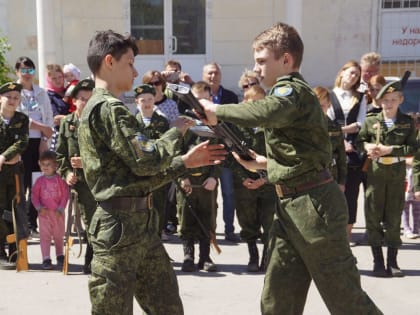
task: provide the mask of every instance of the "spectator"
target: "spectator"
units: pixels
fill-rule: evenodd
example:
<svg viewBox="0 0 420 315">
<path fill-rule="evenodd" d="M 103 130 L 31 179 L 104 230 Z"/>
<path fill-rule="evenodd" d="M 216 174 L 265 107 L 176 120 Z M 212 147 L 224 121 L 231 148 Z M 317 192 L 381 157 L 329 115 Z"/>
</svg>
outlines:
<svg viewBox="0 0 420 315">
<path fill-rule="evenodd" d="M 63 99 L 65 91 L 64 82 L 64 74 L 62 69 L 60 65 L 56 64 L 49 64 L 46 66 L 47 70 L 46 82 L 47 92 L 50 99 L 54 117 L 54 123 L 57 128 L 59 127 L 61 119 L 69 113 L 69 106 Z"/>
<path fill-rule="evenodd" d="M 259 83 L 259 78 L 257 73 L 253 71 L 246 69 L 241 76 L 238 82 L 238 84 L 239 88 L 243 90 L 244 92 L 249 88 L 255 85 L 258 85 Z"/>
<path fill-rule="evenodd" d="M 336 78 L 334 88 L 330 96 L 332 105 L 326 114 L 331 119 L 340 125 L 344 134 L 344 143 L 347 156 L 347 178 L 345 188 L 345 194 L 349 211 L 349 219 L 347 231 L 350 244 L 354 246 L 355 242 L 351 241 L 351 237 L 352 229 L 357 217 L 357 203 L 359 192 L 360 183 L 363 183 L 365 187 L 366 179 L 365 173 L 362 170 L 364 159 L 355 147 L 355 142 L 359 130 L 365 119 L 366 113 L 366 108 L 361 101 L 363 96 L 357 91 L 360 81 L 360 66 L 356 61 L 352 60 L 343 65 Z"/>
<path fill-rule="evenodd" d="M 14 199 L 16 194 L 16 186 L 15 175 L 21 176 L 20 157 L 25 150 L 28 144 L 28 131 L 29 120 L 27 115 L 16 111 L 20 105 L 22 85 L 14 82 L 9 82 L 0 86 L 0 269 L 16 269 L 15 265 L 8 260 L 13 260 L 13 254 L 16 249 L 15 244 L 9 244 L 9 256 L 5 251 L 6 236 L 14 232 L 12 215 Z"/>
<path fill-rule="evenodd" d="M 51 239 L 54 241 L 57 264 L 57 268 L 61 271 L 64 261 L 64 243 L 63 241 L 65 233 L 65 208 L 69 198 L 69 190 L 67 185 L 64 181 L 57 173 L 57 168 L 56 153 L 52 151 L 46 151 L 41 153 L 39 163 L 43 175 L 36 180 L 33 188 L 32 199 L 32 203 L 39 213 L 40 239 L 41 250 L 43 262 L 41 267 L 45 270 L 49 270 L 53 269 L 50 254 Z"/>
<path fill-rule="evenodd" d="M 57 160 L 59 164 L 59 173 L 69 186 L 76 190 L 78 198 L 78 204 L 85 227 L 85 231 L 88 230 L 94 212 L 96 208 L 96 202 L 86 183 L 86 179 L 83 170 L 83 166 L 81 160 L 78 139 L 78 130 L 81 115 L 87 102 L 91 97 L 94 86 L 94 82 L 90 79 L 80 80 L 72 91 L 71 96 L 72 100 L 76 107 L 76 110 L 62 119 L 60 125 L 56 153 L 57 151 Z M 91 262 L 93 255 L 93 250 L 91 244 L 90 238 L 88 233 L 86 233 L 87 243 L 83 271 L 86 275 L 91 273 Z"/>
<path fill-rule="evenodd" d="M 134 90 L 136 103 L 138 111 L 136 117 L 139 122 L 140 128 L 140 132 L 149 139 L 159 139 L 169 128 L 169 123 L 165 115 L 155 105 L 155 98 L 156 90 L 152 85 L 144 84 L 136 87 Z M 158 217 L 158 226 L 156 227 L 160 237 L 164 241 L 169 239 L 164 229 L 166 224 L 165 218 L 166 218 L 165 212 L 168 192 L 170 184 L 167 184 L 153 191 L 153 208 L 157 211 Z"/>
<path fill-rule="evenodd" d="M 194 260 L 194 245 L 195 241 L 199 241 L 199 259 L 197 269 L 212 272 L 217 271 L 217 267 L 210 257 L 210 240 L 215 238 L 217 203 L 217 179 L 220 173 L 220 167 L 216 166 L 206 166 L 189 170 L 178 179 L 179 183 L 179 187 L 177 192 L 178 210 L 180 221 L 180 237 L 183 242 L 184 259 L 181 270 L 185 272 L 191 272 L 195 271 Z M 210 88 L 208 84 L 204 82 L 197 82 L 192 87 L 192 92 L 195 97 L 199 99 L 210 99 Z M 206 140 L 189 130 L 184 137 L 184 143 L 185 149 Z"/>
<path fill-rule="evenodd" d="M 166 87 L 166 82 L 164 78 L 159 71 L 152 70 L 145 73 L 142 78 L 142 83 L 152 85 L 154 88 L 156 93 L 154 97 L 155 101 L 155 104 L 168 120 L 170 125 L 178 118 L 179 114 L 178 108 L 176 102 L 166 96 L 163 92 Z"/>
<path fill-rule="evenodd" d="M 383 112 L 368 117 L 362 127 L 357 140 L 359 147 L 364 149 L 372 160 L 367 172 L 367 187 L 365 195 L 365 209 L 366 227 L 368 235 L 368 242 L 371 247 L 374 259 L 373 276 L 380 277 L 390 276 L 402 278 L 403 274 L 397 263 L 397 257 L 398 249 L 401 245 L 400 232 L 401 216 L 404 205 L 405 181 L 406 172 L 405 165 L 405 157 L 413 154 L 417 150 L 416 132 L 414 123 L 411 117 L 400 112 L 398 108 L 403 101 L 401 81 L 395 81 L 387 84 L 379 92 L 377 96 Z M 387 270 L 385 271 L 382 247 L 383 241 L 388 248 L 387 257 Z"/>
<path fill-rule="evenodd" d="M 413 157 L 408 157 L 406 160 L 406 182 L 405 203 L 402 215 L 402 224 L 404 236 L 409 239 L 414 239 L 419 237 L 420 229 L 420 201 L 416 201 L 414 194 L 413 171 Z M 417 133 L 417 138 L 419 135 L 418 131 L 420 128 L 420 118 L 417 112 L 416 114 L 411 114 L 415 122 Z M 412 224 L 410 227 L 410 215 L 411 214 Z"/>
<path fill-rule="evenodd" d="M 76 106 L 73 103 L 73 99 L 71 96 L 72 91 L 79 81 L 80 79 L 80 69 L 71 63 L 64 65 L 63 70 L 65 82 L 65 90 L 64 101 L 69 104 L 69 112 L 71 113 L 76 110 Z"/>
<path fill-rule="evenodd" d="M 386 86 L 386 81 L 384 77 L 382 75 L 378 74 L 371 77 L 368 82 L 368 88 L 366 92 L 367 111 L 367 115 L 372 114 L 376 114 L 382 111 L 382 109 L 376 98 L 376 97 L 378 93 L 385 84 Z"/>
<path fill-rule="evenodd" d="M 361 81 L 358 90 L 360 93 L 364 93 L 367 91 L 369 82 L 371 77 L 375 75 L 379 74 L 380 68 L 381 59 L 381 55 L 375 52 L 371 52 L 364 54 L 361 58 L 360 62 L 361 72 Z"/>
<path fill-rule="evenodd" d="M 331 172 L 334 178 L 338 184 L 341 191 L 345 192 L 345 187 L 347 172 L 347 162 L 346 154 L 344 146 L 344 140 L 342 131 L 341 126 L 337 123 L 333 121 L 327 116 L 327 112 L 331 105 L 330 96 L 330 92 L 326 88 L 318 86 L 313 89 L 318 99 L 322 109 L 324 113 L 328 123 L 328 131 L 330 139 L 332 152 L 332 161 L 330 167 Z"/>
<path fill-rule="evenodd" d="M 37 229 L 37 212 L 30 201 L 31 198 L 32 178 L 34 172 L 39 172 L 40 170 L 38 163 L 39 157 L 39 153 L 48 149 L 48 141 L 51 137 L 53 133 L 53 115 L 49 98 L 45 90 L 34 84 L 35 74 L 36 70 L 34 62 L 29 58 L 24 56 L 18 58 L 15 65 L 16 74 L 18 78 L 17 82 L 22 84 L 21 99 L 21 103 L 18 110 L 28 115 L 30 120 L 29 131 L 29 141 L 28 146 L 22 157 L 25 171 L 24 176 L 24 191 L 28 190 L 27 199 L 28 211 L 29 227 L 32 237 L 39 237 Z"/>
<path fill-rule="evenodd" d="M 175 60 L 170 59 L 165 65 L 165 69 L 161 73 L 167 82 L 179 84 L 180 83 L 185 84 L 190 86 L 194 84 L 194 82 L 188 73 L 182 72 L 182 70 L 181 63 Z"/>
<path fill-rule="evenodd" d="M 223 214 L 225 239 L 232 242 L 239 242 L 240 238 L 234 233 L 234 227 L 235 207 L 234 200 L 233 177 L 230 167 L 234 161 L 230 155 L 223 164 L 221 176 L 220 175 L 221 188 L 223 199 Z M 220 66 L 216 63 L 211 63 L 203 66 L 203 81 L 209 84 L 211 88 L 212 101 L 216 104 L 238 103 L 238 96 L 233 92 L 224 88 L 221 84 L 222 75 Z"/>
<path fill-rule="evenodd" d="M 249 261 L 247 267 L 247 272 L 265 271 L 267 263 L 268 234 L 273 220 L 276 204 L 277 197 L 275 191 L 274 185 L 268 183 L 266 173 L 262 172 L 249 171 L 236 162 L 232 165 L 235 202 L 238 220 L 241 230 L 240 235 L 241 239 L 247 242 L 249 255 Z M 243 128 L 239 128 L 239 136 L 251 149 L 266 155 L 264 132 L 262 128 Z M 244 98 L 244 102 L 249 102 L 256 101 L 256 106 L 262 106 L 258 101 L 265 98 L 265 90 L 259 85 L 253 85 L 245 89 Z M 259 254 L 256 240 L 261 239 L 263 246 L 261 261 L 259 263 Z"/>
</svg>

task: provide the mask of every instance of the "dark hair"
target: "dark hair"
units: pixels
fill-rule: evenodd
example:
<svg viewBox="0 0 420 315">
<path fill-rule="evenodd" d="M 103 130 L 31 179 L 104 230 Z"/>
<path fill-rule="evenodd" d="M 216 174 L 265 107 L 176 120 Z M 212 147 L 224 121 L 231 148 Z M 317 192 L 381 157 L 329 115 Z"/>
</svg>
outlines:
<svg viewBox="0 0 420 315">
<path fill-rule="evenodd" d="M 22 56 L 18 58 L 15 64 L 15 70 L 17 71 L 23 66 L 25 66 L 31 68 L 36 69 L 34 62 L 28 57 L 24 56 Z"/>
<path fill-rule="evenodd" d="M 40 154 L 39 161 L 48 161 L 46 160 L 56 161 L 57 156 L 55 151 L 47 150 L 45 151 L 44 151 Z"/>
<path fill-rule="evenodd" d="M 90 41 L 88 51 L 87 57 L 87 61 L 89 68 L 94 75 L 96 75 L 100 68 L 103 60 L 107 54 L 112 55 L 115 59 L 119 60 L 123 54 L 124 54 L 129 50 L 127 49 L 132 49 L 135 57 L 138 53 L 138 48 L 135 41 L 135 38 L 128 34 L 123 35 L 115 32 L 111 30 L 105 31 L 98 31 Z"/>
<path fill-rule="evenodd" d="M 180 72 L 181 70 L 182 72 L 182 68 L 181 63 L 176 60 L 172 59 L 171 59 L 167 61 L 165 65 L 165 70 L 167 66 L 173 66 L 178 68 Z"/>
</svg>

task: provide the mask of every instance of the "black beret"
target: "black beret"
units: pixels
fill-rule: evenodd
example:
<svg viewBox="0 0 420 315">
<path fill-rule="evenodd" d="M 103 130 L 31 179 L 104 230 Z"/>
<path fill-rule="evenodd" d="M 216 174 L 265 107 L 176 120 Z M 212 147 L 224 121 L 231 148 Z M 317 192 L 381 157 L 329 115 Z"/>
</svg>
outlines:
<svg viewBox="0 0 420 315">
<path fill-rule="evenodd" d="M 75 98 L 80 90 L 85 90 L 90 91 L 94 89 L 95 85 L 94 81 L 91 79 L 82 79 L 84 80 L 80 80 L 71 92 L 70 96 L 73 98 Z"/>
<path fill-rule="evenodd" d="M 14 91 L 20 92 L 22 89 L 22 85 L 18 83 L 14 82 L 8 82 L 0 86 L 0 94 L 3 94 L 7 92 Z"/>
<path fill-rule="evenodd" d="M 143 84 L 138 86 L 134 89 L 135 97 L 139 96 L 141 94 L 150 93 L 148 94 L 156 95 L 156 93 L 155 88 L 151 85 L 147 84 Z"/>
<path fill-rule="evenodd" d="M 401 92 L 402 90 L 402 88 L 401 81 L 393 81 L 386 84 L 386 85 L 381 88 L 376 97 L 379 99 L 383 97 L 386 94 L 394 92 Z"/>
</svg>

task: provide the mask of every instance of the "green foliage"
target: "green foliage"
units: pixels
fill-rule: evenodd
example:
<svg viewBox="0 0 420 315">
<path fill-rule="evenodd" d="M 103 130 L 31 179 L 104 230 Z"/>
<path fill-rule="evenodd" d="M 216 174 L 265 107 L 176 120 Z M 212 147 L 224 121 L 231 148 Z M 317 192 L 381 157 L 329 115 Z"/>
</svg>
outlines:
<svg viewBox="0 0 420 315">
<path fill-rule="evenodd" d="M 7 82 L 12 81 L 13 81 L 11 74 L 13 73 L 13 69 L 8 63 L 6 59 L 6 53 L 11 50 L 11 46 L 8 41 L 9 40 L 5 37 L 0 35 L 0 85 Z"/>
</svg>

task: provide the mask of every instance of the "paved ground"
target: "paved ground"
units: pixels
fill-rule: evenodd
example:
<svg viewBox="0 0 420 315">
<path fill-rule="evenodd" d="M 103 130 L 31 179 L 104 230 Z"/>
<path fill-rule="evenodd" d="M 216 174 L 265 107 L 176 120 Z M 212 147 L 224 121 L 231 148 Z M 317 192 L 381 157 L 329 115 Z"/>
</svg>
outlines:
<svg viewBox="0 0 420 315">
<path fill-rule="evenodd" d="M 182 260 L 182 247 L 175 237 L 165 245 L 169 254 L 174 260 L 174 268 L 177 274 L 186 315 L 220 315 L 229 314 L 254 315 L 259 314 L 259 300 L 263 283 L 263 273 L 251 274 L 246 272 L 247 250 L 245 243 L 234 244 L 224 241 L 222 233 L 222 223 L 219 219 L 217 239 L 222 250 L 222 255 L 212 255 L 220 271 L 215 273 L 198 272 L 190 274 L 180 272 L 180 264 Z M 60 271 L 42 271 L 40 264 L 41 260 L 39 242 L 30 241 L 28 253 L 31 271 L 18 273 L 0 270 L 0 314 L 8 315 L 39 314 L 82 315 L 91 313 L 87 289 L 88 276 L 81 274 L 82 258 L 71 257 L 70 275 L 64 276 Z M 391 315 L 396 314 L 412 315 L 419 314 L 420 278 L 420 240 L 409 241 L 403 238 L 404 243 L 399 255 L 399 264 L 406 274 L 405 278 L 375 278 L 371 276 L 372 261 L 369 246 L 357 246 L 352 249 L 357 258 L 363 287 L 382 310 L 384 314 Z M 309 315 L 329 314 L 316 289 L 312 286 L 309 293 L 304 314 Z M 363 219 L 359 214 L 359 224 L 355 229 L 355 238 L 363 236 Z M 134 314 L 143 314 L 135 302 Z"/>
</svg>

